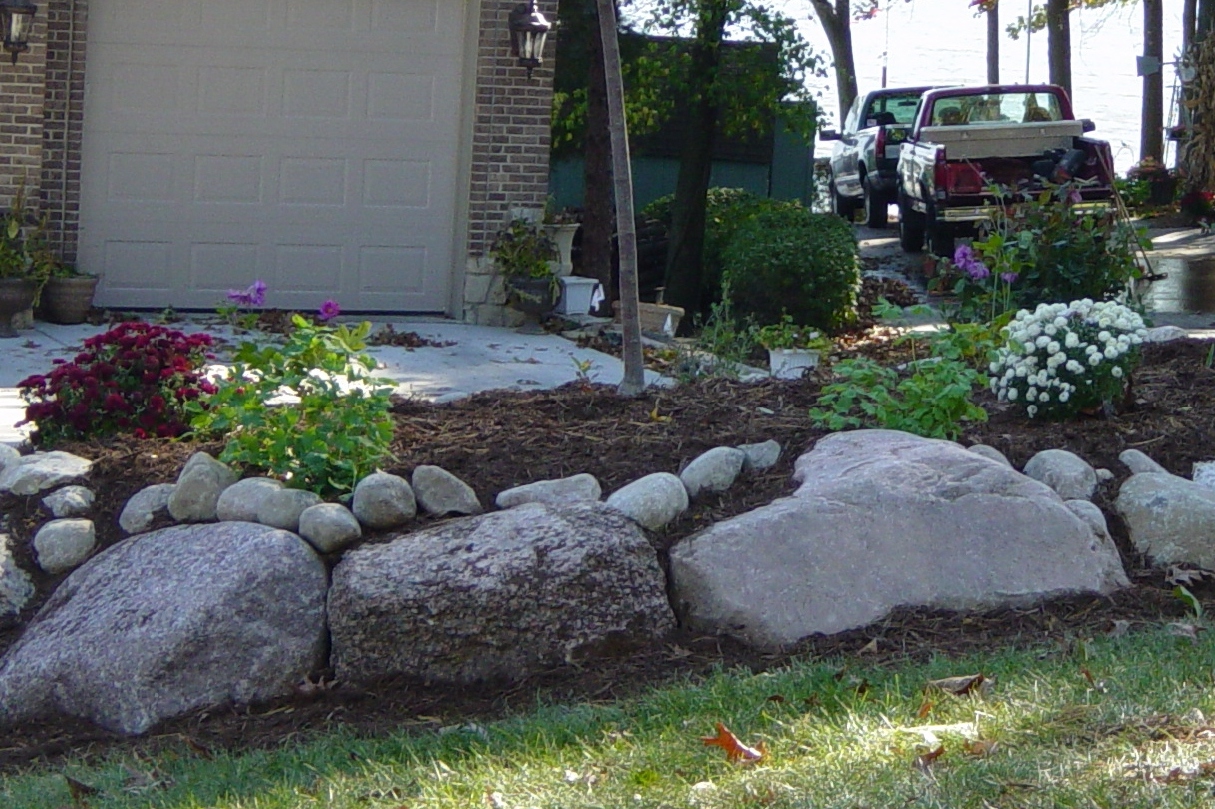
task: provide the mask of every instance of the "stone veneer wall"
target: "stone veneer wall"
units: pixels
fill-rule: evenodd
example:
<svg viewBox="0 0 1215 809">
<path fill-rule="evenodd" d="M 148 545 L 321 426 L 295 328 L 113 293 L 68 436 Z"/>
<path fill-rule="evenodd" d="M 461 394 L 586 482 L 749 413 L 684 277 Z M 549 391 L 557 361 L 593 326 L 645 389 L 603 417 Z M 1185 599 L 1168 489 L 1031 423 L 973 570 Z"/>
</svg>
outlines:
<svg viewBox="0 0 1215 809">
<path fill-rule="evenodd" d="M 479 13 L 474 110 L 471 115 L 471 183 L 468 189 L 468 226 L 462 311 L 453 313 L 475 323 L 496 324 L 505 320 L 500 279 L 495 279 L 485 255 L 498 229 L 520 211 L 539 216 L 547 195 L 554 38 L 550 36 L 544 65 L 529 78 L 511 54 L 508 16 L 519 0 L 480 0 Z M 0 60 L 0 206 L 6 206 L 24 178 L 30 203 L 49 217 L 52 238 L 58 238 L 66 261 L 76 259 L 79 208 L 85 60 L 88 0 L 48 0 L 40 7 L 29 49 L 15 66 Z M 541 0 L 538 7 L 551 20 L 556 20 L 557 0 Z"/>
</svg>

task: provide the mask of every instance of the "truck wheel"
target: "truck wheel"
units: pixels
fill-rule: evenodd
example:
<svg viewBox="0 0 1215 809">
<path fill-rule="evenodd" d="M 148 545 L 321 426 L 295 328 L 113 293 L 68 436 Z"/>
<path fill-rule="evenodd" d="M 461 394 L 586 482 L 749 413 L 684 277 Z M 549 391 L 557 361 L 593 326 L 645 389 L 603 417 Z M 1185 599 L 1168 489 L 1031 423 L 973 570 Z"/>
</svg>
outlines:
<svg viewBox="0 0 1215 809">
<path fill-rule="evenodd" d="M 829 191 L 831 200 L 832 212 L 851 223 L 853 220 L 856 207 L 852 200 L 841 195 L 838 191 L 833 180 L 832 180 Z"/>
<path fill-rule="evenodd" d="M 885 228 L 888 221 L 888 206 L 885 198 L 874 189 L 867 175 L 863 183 L 866 218 L 865 225 L 871 228 Z"/>
<path fill-rule="evenodd" d="M 900 245 L 905 252 L 916 253 L 922 251 L 924 244 L 924 215 L 912 209 L 908 200 L 901 198 L 899 204 L 899 237 Z"/>
</svg>

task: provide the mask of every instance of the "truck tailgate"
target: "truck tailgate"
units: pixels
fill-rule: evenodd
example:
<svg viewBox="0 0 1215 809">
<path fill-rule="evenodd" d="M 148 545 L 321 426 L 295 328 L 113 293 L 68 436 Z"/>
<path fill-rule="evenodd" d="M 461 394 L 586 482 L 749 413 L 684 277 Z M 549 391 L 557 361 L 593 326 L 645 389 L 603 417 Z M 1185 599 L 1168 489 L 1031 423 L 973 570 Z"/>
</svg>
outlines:
<svg viewBox="0 0 1215 809">
<path fill-rule="evenodd" d="M 1073 138 L 1084 135 L 1082 121 L 1054 121 L 1033 123 L 996 123 L 947 126 L 931 126 L 920 128 L 920 139 L 944 146 L 950 161 L 994 157 L 1024 157 L 1040 155 L 1046 150 L 1073 147 Z"/>
</svg>

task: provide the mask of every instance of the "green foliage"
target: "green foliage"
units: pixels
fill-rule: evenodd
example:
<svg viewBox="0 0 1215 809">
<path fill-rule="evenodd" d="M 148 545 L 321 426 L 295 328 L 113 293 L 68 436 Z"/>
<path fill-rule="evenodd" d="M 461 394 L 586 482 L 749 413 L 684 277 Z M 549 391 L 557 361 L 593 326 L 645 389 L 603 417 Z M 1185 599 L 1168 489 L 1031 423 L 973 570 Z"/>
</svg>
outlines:
<svg viewBox="0 0 1215 809">
<path fill-rule="evenodd" d="M 1174 587 L 1172 592 L 1175 597 L 1184 603 L 1191 612 L 1194 618 L 1201 620 L 1203 613 L 1203 608 L 1200 601 L 1188 588 L 1179 584 Z"/>
<path fill-rule="evenodd" d="M 30 211 L 26 209 L 26 195 L 23 181 L 16 190 L 10 207 L 0 218 L 0 278 L 30 278 L 41 284 L 55 271 L 59 264 L 57 257 L 47 244 L 45 236 L 47 221 L 45 216 L 39 219 Z"/>
<path fill-rule="evenodd" d="M 371 378 L 375 360 L 362 353 L 371 324 L 365 322 L 355 328 L 318 326 L 297 315 L 292 318 L 294 329 L 282 346 L 243 343 L 236 353 L 229 377 L 220 383 L 215 393 L 191 409 L 193 431 L 201 436 L 226 435 L 226 444 L 219 459 L 284 479 L 290 486 L 328 494 L 348 491 L 388 455 L 394 431 L 389 409 L 391 389 Z"/>
<path fill-rule="evenodd" d="M 760 212 L 739 227 L 723 253 L 723 282 L 730 286 L 733 305 L 763 324 L 779 322 L 786 311 L 796 322 L 831 332 L 855 320 L 856 297 L 861 283 L 853 229 L 840 218 L 825 214 L 814 214 L 799 206 L 789 206 Z"/>
<path fill-rule="evenodd" d="M 778 323 L 768 325 L 758 329 L 756 335 L 759 343 L 765 348 L 773 350 L 798 348 L 820 350 L 830 350 L 833 344 L 831 340 L 822 336 L 820 332 L 796 324 L 791 316 L 786 313 Z"/>
<path fill-rule="evenodd" d="M 550 262 L 559 260 L 559 254 L 556 247 L 541 225 L 522 219 L 515 219 L 498 233 L 489 252 L 498 271 L 506 278 L 548 278 L 555 275 Z"/>
</svg>

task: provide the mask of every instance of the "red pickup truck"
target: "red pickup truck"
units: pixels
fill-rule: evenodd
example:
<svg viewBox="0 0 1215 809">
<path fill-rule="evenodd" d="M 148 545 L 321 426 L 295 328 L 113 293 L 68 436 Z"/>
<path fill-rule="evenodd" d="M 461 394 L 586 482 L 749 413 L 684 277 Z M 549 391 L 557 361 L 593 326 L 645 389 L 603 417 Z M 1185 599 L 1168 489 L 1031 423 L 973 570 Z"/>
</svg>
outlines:
<svg viewBox="0 0 1215 809">
<path fill-rule="evenodd" d="M 909 253 L 923 249 L 926 237 L 932 254 L 952 257 L 955 237 L 974 234 L 976 225 L 989 219 L 999 200 L 992 187 L 1024 192 L 1040 191 L 1046 182 L 1077 181 L 1081 205 L 1107 205 L 1112 197 L 1113 165 L 1109 143 L 1084 136 L 1095 127 L 1090 120 L 1075 120 L 1066 91 L 1055 85 L 993 85 L 936 89 L 923 94 L 907 139 L 901 146 L 898 164 L 900 244 Z"/>
</svg>

